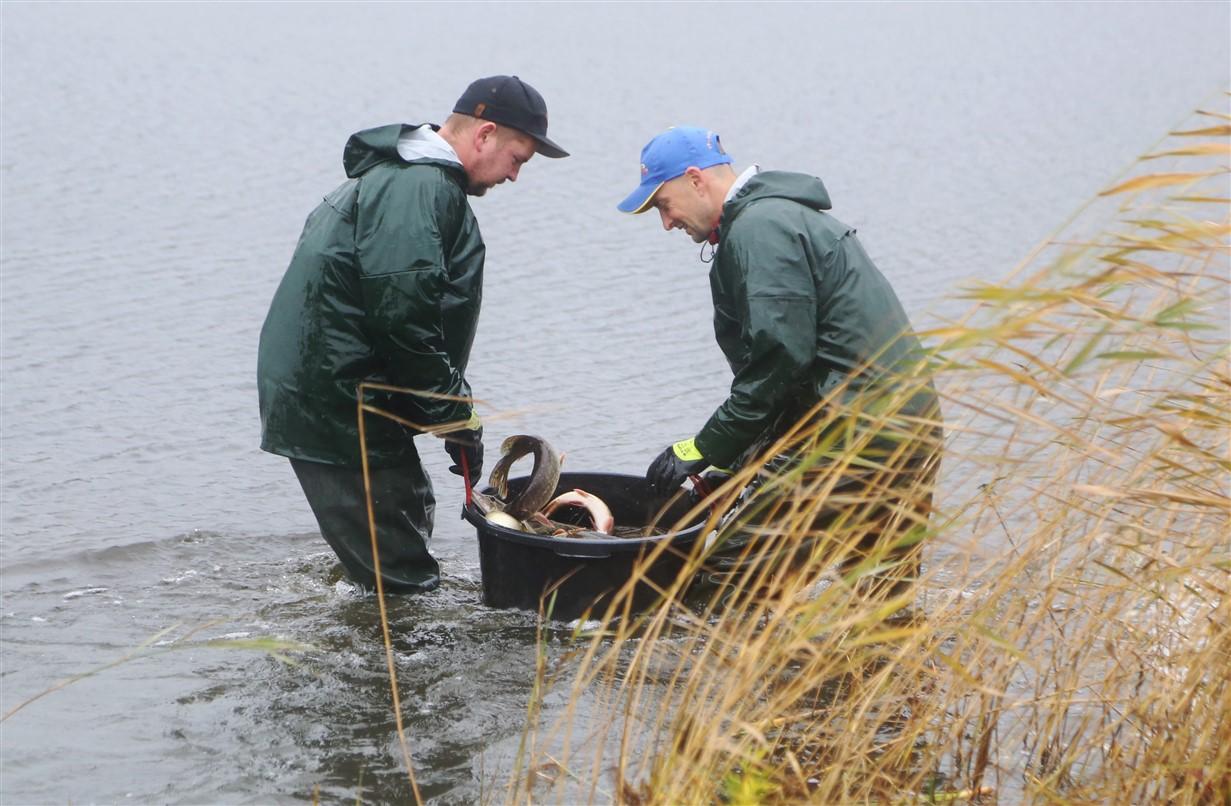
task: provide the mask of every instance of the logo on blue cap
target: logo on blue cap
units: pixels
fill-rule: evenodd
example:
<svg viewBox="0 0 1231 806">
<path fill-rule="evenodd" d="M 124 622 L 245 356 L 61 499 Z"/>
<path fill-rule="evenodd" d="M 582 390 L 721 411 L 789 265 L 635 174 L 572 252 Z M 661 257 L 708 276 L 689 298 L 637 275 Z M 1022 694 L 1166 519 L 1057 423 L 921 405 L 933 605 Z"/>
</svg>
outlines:
<svg viewBox="0 0 1231 806">
<path fill-rule="evenodd" d="M 671 128 L 653 138 L 641 151 L 641 181 L 637 188 L 617 206 L 620 211 L 634 214 L 643 212 L 647 209 L 655 194 L 665 183 L 684 174 L 689 167 L 703 169 L 722 164 L 730 164 L 732 160 L 722 147 L 719 137 L 715 132 L 698 127 L 683 126 Z"/>
</svg>

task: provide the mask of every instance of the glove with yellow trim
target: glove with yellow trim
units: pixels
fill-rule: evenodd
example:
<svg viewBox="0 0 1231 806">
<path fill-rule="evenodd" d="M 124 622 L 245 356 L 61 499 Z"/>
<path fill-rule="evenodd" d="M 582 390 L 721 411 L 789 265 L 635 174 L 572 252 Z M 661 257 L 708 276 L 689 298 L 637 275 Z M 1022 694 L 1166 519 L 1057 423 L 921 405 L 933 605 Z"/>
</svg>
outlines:
<svg viewBox="0 0 1231 806">
<path fill-rule="evenodd" d="M 481 478 L 484 452 L 482 437 L 483 429 L 478 415 L 472 412 L 465 429 L 448 433 L 444 435 L 446 453 L 453 459 L 454 464 L 449 467 L 449 471 L 459 476 L 463 475 L 462 464 L 462 456 L 466 458 L 469 481 L 472 486 L 477 484 Z"/>
<path fill-rule="evenodd" d="M 709 463 L 696 448 L 693 437 L 675 443 L 664 450 L 651 464 L 646 473 L 646 478 L 652 490 L 663 495 L 672 494 L 688 476 L 699 473 L 708 467 Z"/>
</svg>

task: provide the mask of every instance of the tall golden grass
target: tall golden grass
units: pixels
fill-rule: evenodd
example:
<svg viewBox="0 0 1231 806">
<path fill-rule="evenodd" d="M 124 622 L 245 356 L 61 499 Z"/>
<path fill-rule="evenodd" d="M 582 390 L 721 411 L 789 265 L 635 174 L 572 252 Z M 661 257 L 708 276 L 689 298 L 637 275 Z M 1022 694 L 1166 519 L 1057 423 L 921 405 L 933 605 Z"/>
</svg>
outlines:
<svg viewBox="0 0 1231 806">
<path fill-rule="evenodd" d="M 1176 170 L 1125 177 L 1089 203 L 1004 282 L 969 288 L 970 314 L 924 332 L 929 358 L 893 400 L 823 406 L 764 454 L 804 457 L 801 465 L 772 474 L 751 466 L 714 494 L 715 512 L 725 512 L 759 472 L 762 483 L 739 530 L 751 534 L 737 573 L 698 543 L 689 563 L 709 584 L 664 591 L 662 606 L 640 616 L 627 609 L 631 585 L 577 635 L 570 654 L 541 665 L 536 696 L 568 700 L 551 714 L 535 705 L 507 796 L 511 802 L 707 803 L 866 802 L 1231 803 L 1231 452 L 1231 375 L 1228 351 L 1231 115 L 1203 111 L 1136 164 L 1138 173 L 1164 160 Z M 911 443 L 870 452 L 868 433 L 924 434 L 929 423 L 903 415 L 903 400 L 930 378 L 940 393 L 946 435 L 932 511 L 883 498 Z M 923 574 L 903 591 L 869 584 L 886 575 L 912 573 L 902 556 L 922 548 Z M 852 492 L 841 482 L 856 470 L 873 480 Z M 932 475 L 916 473 L 912 498 L 922 499 Z"/>
</svg>

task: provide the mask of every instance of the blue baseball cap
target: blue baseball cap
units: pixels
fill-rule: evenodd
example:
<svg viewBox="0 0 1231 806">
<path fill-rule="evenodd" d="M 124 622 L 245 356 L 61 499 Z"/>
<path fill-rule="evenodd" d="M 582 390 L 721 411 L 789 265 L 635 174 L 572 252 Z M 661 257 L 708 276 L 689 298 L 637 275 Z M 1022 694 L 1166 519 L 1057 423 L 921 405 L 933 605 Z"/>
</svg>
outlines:
<svg viewBox="0 0 1231 806">
<path fill-rule="evenodd" d="M 705 128 L 682 126 L 670 128 L 655 137 L 641 150 L 641 183 L 618 207 L 619 211 L 635 214 L 642 213 L 647 209 L 657 191 L 667 182 L 682 175 L 690 167 L 705 169 L 715 165 L 732 163 L 732 158 L 723 150 L 718 134 Z"/>
</svg>

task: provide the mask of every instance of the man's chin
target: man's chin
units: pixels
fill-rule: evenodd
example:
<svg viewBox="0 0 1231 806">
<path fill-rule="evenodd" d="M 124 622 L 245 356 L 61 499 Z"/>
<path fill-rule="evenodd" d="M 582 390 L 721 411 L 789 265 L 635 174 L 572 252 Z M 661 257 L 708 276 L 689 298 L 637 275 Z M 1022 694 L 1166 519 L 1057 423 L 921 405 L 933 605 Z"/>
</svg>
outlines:
<svg viewBox="0 0 1231 806">
<path fill-rule="evenodd" d="M 467 187 L 466 193 L 470 196 L 480 197 L 485 195 L 490 188 L 490 186 L 479 186 L 471 185 Z"/>
</svg>

